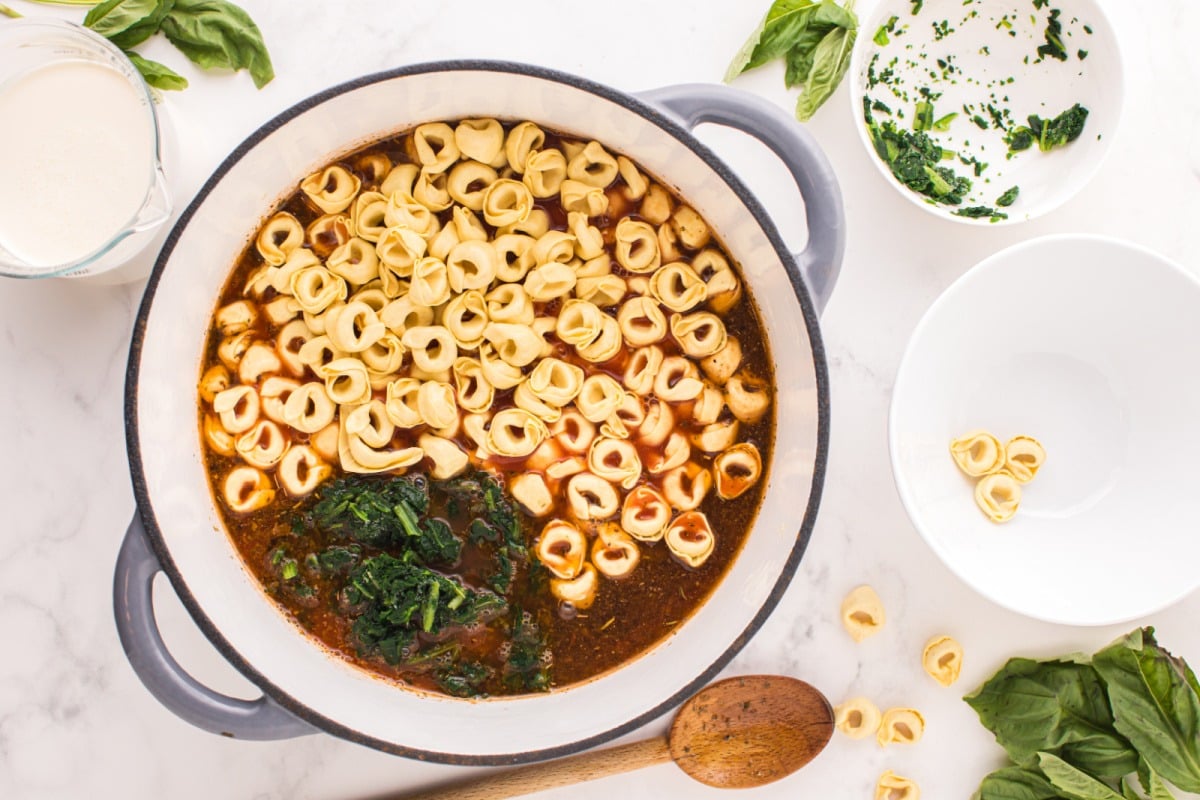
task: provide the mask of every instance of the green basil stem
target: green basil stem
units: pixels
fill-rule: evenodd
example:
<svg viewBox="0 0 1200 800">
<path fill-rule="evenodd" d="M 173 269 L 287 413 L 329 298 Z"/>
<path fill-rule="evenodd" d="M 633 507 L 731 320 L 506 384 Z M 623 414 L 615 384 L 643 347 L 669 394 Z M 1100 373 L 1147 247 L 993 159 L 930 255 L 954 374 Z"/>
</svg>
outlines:
<svg viewBox="0 0 1200 800">
<path fill-rule="evenodd" d="M 14 19 L 21 18 L 23 15 L 6 5 L 0 3 L 0 15 Z"/>
<path fill-rule="evenodd" d="M 47 5 L 80 6 L 85 6 L 90 7 L 98 4 L 96 0 L 26 0 L 29 2 Z"/>
</svg>

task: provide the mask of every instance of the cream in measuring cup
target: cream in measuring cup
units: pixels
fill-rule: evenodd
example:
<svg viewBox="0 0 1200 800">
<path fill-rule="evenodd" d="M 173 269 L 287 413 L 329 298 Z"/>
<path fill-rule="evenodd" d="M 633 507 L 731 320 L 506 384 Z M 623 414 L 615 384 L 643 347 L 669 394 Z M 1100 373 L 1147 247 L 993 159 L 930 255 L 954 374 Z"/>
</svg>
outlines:
<svg viewBox="0 0 1200 800">
<path fill-rule="evenodd" d="M 149 95 L 131 65 L 106 50 L 107 43 L 80 28 L 56 21 L 39 20 L 16 48 L 3 48 L 16 55 L 19 68 L 3 70 L 0 76 L 0 222 L 0 273 L 28 278 L 64 274 L 95 274 L 113 269 L 146 244 L 169 211 L 158 162 L 157 127 Z"/>
</svg>

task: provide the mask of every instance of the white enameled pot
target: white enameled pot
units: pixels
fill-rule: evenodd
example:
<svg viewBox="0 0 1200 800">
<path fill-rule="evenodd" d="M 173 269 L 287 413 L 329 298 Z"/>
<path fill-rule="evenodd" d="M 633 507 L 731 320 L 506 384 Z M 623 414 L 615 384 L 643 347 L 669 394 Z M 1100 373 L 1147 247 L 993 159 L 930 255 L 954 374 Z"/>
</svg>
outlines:
<svg viewBox="0 0 1200 800">
<path fill-rule="evenodd" d="M 377 74 L 336 87 L 292 107 L 251 136 L 223 163 L 179 220 L 155 266 L 135 326 L 127 379 L 126 424 L 132 477 L 139 509 L 119 556 L 113 592 L 118 628 L 131 663 L 149 689 L 171 710 L 204 729 L 244 738 L 281 738 L 321 730 L 387 751 L 430 760 L 472 764 L 514 763 L 570 753 L 624 733 L 667 711 L 714 676 L 762 624 L 793 576 L 812 531 L 821 489 L 828 441 L 828 386 L 816 315 L 834 284 L 845 244 L 841 196 L 829 165 L 811 138 L 781 110 L 751 95 L 719 86 L 683 85 L 632 96 L 575 77 L 527 66 L 492 62 L 442 62 Z M 743 550 L 709 600 L 669 638 L 628 664 L 589 682 L 539 695 L 471 701 L 428 695 L 382 681 L 331 655 L 279 612 L 241 562 L 225 532 L 208 487 L 196 419 L 196 387 L 207 325 L 222 284 L 263 217 L 304 176 L 345 152 L 426 122 L 472 117 L 532 120 L 548 128 L 604 143 L 676 190 L 705 217 L 739 265 L 764 318 L 776 368 L 778 431 L 764 504 Z M 743 129 L 773 148 L 793 175 L 805 201 L 809 240 L 803 253 L 790 255 L 762 208 L 737 177 L 688 131 L 706 120 Z M 190 678 L 168 654 L 154 624 L 150 581 L 162 570 L 200 627 L 226 658 L 265 693 L 255 702 L 223 697 Z"/>
</svg>

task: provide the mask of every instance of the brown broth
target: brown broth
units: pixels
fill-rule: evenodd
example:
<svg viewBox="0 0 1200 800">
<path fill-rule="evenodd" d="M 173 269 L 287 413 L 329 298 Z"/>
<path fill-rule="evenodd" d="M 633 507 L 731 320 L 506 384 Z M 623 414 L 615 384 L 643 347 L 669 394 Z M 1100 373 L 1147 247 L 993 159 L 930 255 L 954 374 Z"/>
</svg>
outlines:
<svg viewBox="0 0 1200 800">
<path fill-rule="evenodd" d="M 710 491 L 699 509 L 708 517 L 716 538 L 714 553 L 697 569 L 686 567 L 671 555 L 665 543 L 638 542 L 642 559 L 632 574 L 620 580 L 602 579 L 592 607 L 566 615 L 550 592 L 532 593 L 520 569 L 508 598 L 511 607 L 526 610 L 545 632 L 552 655 L 552 687 L 563 687 L 598 676 L 634 658 L 673 632 L 706 600 L 737 555 L 754 520 L 766 485 L 774 438 L 774 402 L 766 415 L 752 427 L 743 425 L 737 441 L 754 443 L 761 453 L 765 471 L 755 486 L 740 497 L 726 502 Z M 236 457 L 221 456 L 205 448 L 216 500 L 230 537 L 245 563 L 284 613 L 340 657 L 387 678 L 422 689 L 439 692 L 431 675 L 432 661 L 414 666 L 387 664 L 379 655 L 360 655 L 350 629 L 353 620 L 341 610 L 337 596 L 342 580 L 307 575 L 315 594 L 302 598 L 280 581 L 270 562 L 270 552 L 281 542 L 287 542 L 290 556 L 303 564 L 306 556 L 331 544 L 319 532 L 293 536 L 291 522 L 306 499 L 292 499 L 279 487 L 274 504 L 247 514 L 233 513 L 220 498 L 219 478 L 239 462 Z M 722 318 L 730 335 L 738 337 L 743 347 L 743 367 L 773 385 L 771 362 L 762 321 L 746 288 L 740 301 Z M 498 626 L 479 625 L 442 634 L 438 640 L 455 639 L 462 647 L 462 656 L 496 667 L 503 663 L 504 630 Z M 383 153 L 395 164 L 411 161 L 403 135 L 373 144 L 336 162 L 362 178 L 364 191 L 376 189 L 379 181 L 369 157 Z M 242 287 L 263 262 L 252 241 L 239 259 L 222 292 L 218 307 L 243 298 Z M 491 551 L 467 545 L 455 573 L 467 586 L 483 586 Z M 611 199 L 610 215 L 591 219 L 602 232 L 611 255 L 614 227 L 624 209 L 634 206 L 620 191 L 624 184 L 619 176 L 607 191 Z M 627 351 L 603 365 L 588 364 L 550 333 L 556 356 L 594 371 L 597 367 L 621 380 Z M 306 229 L 320 214 L 298 190 L 275 209 L 291 212 Z M 566 230 L 566 214 L 556 197 L 536 203 L 549 214 L 553 229 Z M 252 329 L 256 340 L 271 341 L 277 332 L 261 314 Z M 211 330 L 202 371 L 219 362 L 216 351 L 221 333 Z M 536 520 L 526 517 L 524 531 L 530 550 L 545 521 L 559 514 Z M 422 426 L 412 431 L 397 430 L 395 445 L 404 447 L 426 428 Z M 513 406 L 511 390 L 497 393 L 492 412 Z M 497 458 L 484 466 L 501 475 L 513 472 L 513 464 Z M 701 427 L 677 412 L 677 429 L 688 434 Z M 486 694 L 505 694 L 504 687 L 496 677 L 483 687 Z M 669 335 L 660 345 L 668 356 L 680 351 Z M 555 311 L 557 302 L 537 305 L 538 314 Z M 707 468 L 712 459 L 693 450 L 693 458 Z M 463 433 L 458 440 L 470 453 L 475 447 Z M 561 139 L 548 131 L 546 146 L 557 146 Z M 642 482 L 657 486 L 659 478 L 643 474 Z M 305 435 L 289 431 L 293 441 L 305 441 Z M 317 379 L 308 369 L 300 382 Z M 268 302 L 275 293 L 269 288 L 261 301 Z M 714 239 L 709 245 L 729 256 Z M 444 224 L 449 220 L 449 211 L 438 214 Z M 626 275 L 614 261 L 614 274 Z M 334 477 L 344 474 L 335 463 Z M 685 258 L 695 254 L 681 247 Z M 615 315 L 616 306 L 604 310 Z"/>
</svg>

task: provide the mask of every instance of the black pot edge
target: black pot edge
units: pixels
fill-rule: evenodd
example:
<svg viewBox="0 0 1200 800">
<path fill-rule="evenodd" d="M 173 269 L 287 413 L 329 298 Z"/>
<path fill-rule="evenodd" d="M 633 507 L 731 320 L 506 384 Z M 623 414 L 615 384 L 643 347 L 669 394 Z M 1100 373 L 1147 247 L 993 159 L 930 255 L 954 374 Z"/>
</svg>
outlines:
<svg viewBox="0 0 1200 800">
<path fill-rule="evenodd" d="M 794 260 L 769 215 L 741 180 L 706 146 L 691 133 L 656 109 L 631 95 L 576 76 L 543 67 L 493 60 L 449 60 L 421 63 L 364 76 L 320 92 L 288 108 L 253 132 L 220 164 L 176 222 L 163 245 L 145 289 L 133 329 L 128 361 L 124 410 L 128 458 L 135 499 L 153 549 L 180 600 L 203 633 L 229 663 L 276 702 L 296 716 L 337 737 L 395 755 L 424 761 L 467 766 L 511 765 L 561 757 L 593 747 L 637 729 L 675 707 L 708 683 L 736 656 L 768 618 L 788 588 L 810 540 L 819 507 L 828 458 L 830 410 L 828 369 L 815 306 Z M 364 86 L 404 76 L 446 71 L 486 71 L 518 74 L 563 83 L 621 105 L 649 119 L 699 156 L 726 182 L 761 225 L 785 267 L 801 306 L 812 350 L 818 394 L 818 438 L 811 493 L 802 526 L 778 580 L 758 613 L 722 655 L 675 694 L 626 723 L 580 740 L 540 750 L 480 755 L 458 754 L 416 749 L 368 736 L 320 714 L 276 686 L 241 657 L 208 618 L 188 588 L 165 545 L 146 486 L 137 429 L 137 392 L 142 344 L 149 311 L 164 269 L 187 223 L 220 180 L 254 146 L 294 118 L 329 99 Z"/>
</svg>

